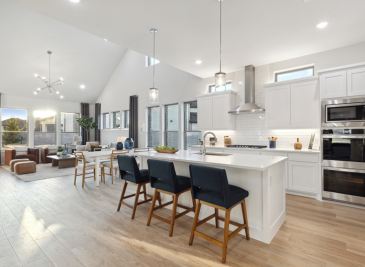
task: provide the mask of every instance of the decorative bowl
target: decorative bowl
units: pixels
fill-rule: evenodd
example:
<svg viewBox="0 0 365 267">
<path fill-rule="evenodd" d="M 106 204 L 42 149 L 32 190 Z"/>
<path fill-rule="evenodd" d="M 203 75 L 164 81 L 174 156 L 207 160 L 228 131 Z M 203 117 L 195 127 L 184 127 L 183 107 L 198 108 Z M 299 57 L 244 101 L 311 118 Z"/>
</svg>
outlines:
<svg viewBox="0 0 365 267">
<path fill-rule="evenodd" d="M 160 153 L 168 153 L 172 154 L 178 152 L 179 150 L 174 149 L 176 150 L 164 149 L 153 149 L 156 151 Z"/>
</svg>

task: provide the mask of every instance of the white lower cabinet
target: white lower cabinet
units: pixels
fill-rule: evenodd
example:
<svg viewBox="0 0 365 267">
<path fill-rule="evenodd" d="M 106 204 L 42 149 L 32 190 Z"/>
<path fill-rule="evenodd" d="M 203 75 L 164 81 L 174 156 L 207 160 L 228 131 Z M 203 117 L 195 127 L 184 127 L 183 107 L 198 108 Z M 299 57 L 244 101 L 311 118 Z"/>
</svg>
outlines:
<svg viewBox="0 0 365 267">
<path fill-rule="evenodd" d="M 288 189 L 300 192 L 312 194 L 318 194 L 318 188 L 319 170 L 318 163 L 302 162 L 292 161 L 288 161 L 289 169 L 289 182 Z"/>
</svg>

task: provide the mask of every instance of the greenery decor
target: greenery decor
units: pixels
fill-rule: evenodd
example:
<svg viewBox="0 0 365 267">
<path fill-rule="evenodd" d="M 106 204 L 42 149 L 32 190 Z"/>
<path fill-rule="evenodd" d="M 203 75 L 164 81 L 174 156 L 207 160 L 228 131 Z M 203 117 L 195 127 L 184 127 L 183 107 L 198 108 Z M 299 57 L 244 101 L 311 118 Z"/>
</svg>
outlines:
<svg viewBox="0 0 365 267">
<path fill-rule="evenodd" d="M 77 121 L 82 128 L 87 132 L 87 143 L 89 140 L 89 133 L 90 129 L 94 129 L 98 126 L 97 122 L 93 121 L 93 117 L 82 116 L 79 118 L 77 118 Z"/>
<path fill-rule="evenodd" d="M 19 125 L 20 119 L 17 119 L 13 117 L 9 119 L 5 127 L 4 126 L 4 131 L 5 131 L 2 135 L 2 141 L 4 145 L 15 144 L 23 141 L 25 138 L 21 136 L 20 132 L 21 133 L 27 126 L 26 124 L 21 128 L 19 128 Z"/>
</svg>

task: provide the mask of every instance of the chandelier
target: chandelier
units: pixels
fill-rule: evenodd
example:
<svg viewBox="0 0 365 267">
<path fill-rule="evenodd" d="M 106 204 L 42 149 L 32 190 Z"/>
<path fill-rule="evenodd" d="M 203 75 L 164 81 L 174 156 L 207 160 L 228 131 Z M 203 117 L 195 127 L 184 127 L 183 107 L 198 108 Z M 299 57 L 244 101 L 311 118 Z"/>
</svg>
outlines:
<svg viewBox="0 0 365 267">
<path fill-rule="evenodd" d="M 215 86 L 216 90 L 219 88 L 226 90 L 226 73 L 222 72 L 221 69 L 221 63 L 222 39 L 222 4 L 223 0 L 217 0 L 220 1 L 220 68 L 219 72 L 215 74 Z"/>
<path fill-rule="evenodd" d="M 63 85 L 63 78 L 60 78 L 56 81 L 52 83 L 51 80 L 51 73 L 50 75 L 51 70 L 51 66 L 50 60 L 51 62 L 51 56 L 52 52 L 51 51 L 47 51 L 47 52 L 49 56 L 49 77 L 48 82 L 45 77 L 41 77 L 37 74 L 35 74 L 35 77 L 39 78 L 46 86 L 42 88 L 37 88 L 37 91 L 34 92 L 36 95 L 40 93 L 40 91 L 47 89 L 52 96 L 53 92 L 54 90 L 56 94 L 59 94 L 59 90 L 58 92 L 54 87 L 56 86 Z M 62 94 L 59 98 L 63 98 Z"/>
<path fill-rule="evenodd" d="M 153 35 L 153 87 L 149 89 L 149 103 L 152 104 L 157 104 L 159 103 L 158 96 L 158 90 L 159 89 L 155 88 L 155 67 L 156 63 L 155 52 L 155 36 L 158 32 L 158 30 L 153 28 L 149 30 Z"/>
</svg>

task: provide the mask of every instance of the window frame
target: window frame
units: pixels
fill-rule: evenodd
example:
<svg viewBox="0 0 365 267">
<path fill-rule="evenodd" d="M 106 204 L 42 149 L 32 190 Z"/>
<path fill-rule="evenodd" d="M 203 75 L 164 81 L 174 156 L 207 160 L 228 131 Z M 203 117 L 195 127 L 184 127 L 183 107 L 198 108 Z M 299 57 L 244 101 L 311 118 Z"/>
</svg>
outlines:
<svg viewBox="0 0 365 267">
<path fill-rule="evenodd" d="M 109 131 L 111 129 L 110 126 L 110 119 L 111 115 L 110 117 L 110 112 L 102 112 L 101 115 L 101 125 L 100 130 L 107 131 Z M 104 120 L 103 116 L 104 114 L 108 114 L 109 116 L 108 115 L 109 121 L 109 128 L 104 128 Z"/>
<path fill-rule="evenodd" d="M 275 72 L 275 82 L 278 82 L 278 75 L 292 73 L 300 71 L 312 69 L 313 76 L 312 74 L 312 76 L 308 76 L 302 77 L 300 78 L 313 77 L 315 75 L 314 70 L 314 65 L 312 65 L 310 66 L 301 67 L 294 69 L 287 70 L 285 71 L 281 71 Z M 288 79 L 290 80 L 280 81 L 283 82 L 292 80 L 294 79 Z"/>
<path fill-rule="evenodd" d="M 19 110 L 26 111 L 27 113 L 27 128 L 26 132 L 27 140 L 26 144 L 23 146 L 27 146 L 29 147 L 30 145 L 30 134 L 29 127 L 30 115 L 30 111 L 29 109 L 11 108 L 5 107 L 1 107 L 0 110 L 0 119 L 2 123 L 2 110 L 4 109 Z M 3 131 L 1 128 L 0 135 L 0 142 L 1 142 L 0 146 L 1 148 L 5 148 L 7 147 L 3 146 L 3 133 L 10 132 L 12 131 Z M 19 146 L 22 146 L 24 145 L 22 143 L 22 145 Z"/>
<path fill-rule="evenodd" d="M 122 123 L 121 128 L 124 129 L 129 129 L 130 120 L 129 119 L 130 114 L 130 110 L 122 110 Z M 128 127 L 126 127 L 126 123 L 128 117 L 128 120 Z M 127 115 L 126 113 L 128 112 L 128 116 Z"/>
<path fill-rule="evenodd" d="M 109 121 L 110 119 L 109 128 L 111 130 L 120 130 L 122 127 L 122 116 L 121 111 L 111 111 L 109 117 L 110 115 Z M 115 113 L 119 112 L 120 120 L 119 128 L 114 128 L 115 124 L 114 126 L 114 117 L 113 119 L 114 113 Z M 113 127 L 110 127 L 111 126 Z"/>
<path fill-rule="evenodd" d="M 186 136 L 187 137 L 186 133 L 192 132 L 196 132 L 201 134 L 202 131 L 186 131 L 187 126 L 186 123 L 185 116 L 186 114 L 185 105 L 191 103 L 196 102 L 197 104 L 197 100 L 192 100 L 194 101 L 189 101 L 183 102 L 183 132 L 182 130 L 183 134 L 183 138 L 184 142 L 183 144 L 184 150 L 186 150 L 188 149 L 187 144 L 187 140 Z"/>
<path fill-rule="evenodd" d="M 55 132 L 46 132 L 49 133 L 54 133 L 55 135 L 55 144 L 40 144 L 36 145 L 35 142 L 35 137 L 37 132 L 35 131 L 36 127 L 35 113 L 36 111 L 43 112 L 49 112 L 49 111 L 49 110 L 35 110 L 37 109 L 31 111 L 33 111 L 33 120 L 34 124 L 33 135 L 33 144 L 34 146 L 53 145 L 58 145 L 60 142 L 61 136 L 59 136 L 59 132 L 60 130 L 58 127 L 60 126 L 58 121 L 60 118 L 60 112 L 56 111 L 50 111 L 51 112 L 54 112 L 54 121 L 55 119 L 54 128 Z M 39 131 L 42 132 L 44 131 Z"/>
<path fill-rule="evenodd" d="M 79 124 L 79 131 L 77 132 L 66 132 L 64 131 L 62 132 L 62 126 L 61 128 L 62 120 L 62 115 L 63 113 L 74 114 L 78 114 L 78 117 L 76 118 L 80 118 L 81 117 L 81 113 L 79 112 L 59 112 L 60 116 L 60 121 L 59 125 L 60 129 L 60 134 L 59 141 L 60 139 L 60 144 L 63 145 L 62 142 L 62 133 L 64 133 L 75 133 L 73 134 L 78 133 L 79 136 L 81 136 L 81 127 Z M 57 141 L 57 136 L 56 139 Z M 56 113 L 57 115 L 57 112 Z"/>
<path fill-rule="evenodd" d="M 167 133 L 172 132 L 177 132 L 178 136 L 178 143 L 177 141 L 178 146 L 177 149 L 179 149 L 180 145 L 180 140 L 179 119 L 179 103 L 174 103 L 172 104 L 168 104 L 164 105 L 163 119 L 164 123 L 163 126 L 164 132 L 164 137 L 163 142 L 164 146 L 167 146 Z M 166 113 L 166 108 L 169 106 L 174 106 L 176 105 L 177 107 L 177 113 L 178 111 L 177 118 L 178 121 L 177 124 L 178 129 L 175 131 L 167 131 L 166 119 L 167 111 Z"/>
<path fill-rule="evenodd" d="M 217 91 L 212 92 L 212 87 L 216 88 L 215 87 L 215 84 L 209 84 L 208 87 L 208 93 L 216 93 Z M 226 82 L 226 86 L 227 84 L 231 84 L 232 87 L 232 81 L 230 80 Z M 218 93 L 221 92 L 223 91 L 218 91 Z M 229 89 L 227 90 L 231 90 L 233 89 Z M 194 102 L 193 100 L 192 102 Z"/>
<path fill-rule="evenodd" d="M 161 129 L 161 108 L 158 104 L 157 106 L 153 106 L 147 107 L 147 128 L 146 126 L 147 134 L 147 147 L 155 147 L 150 144 L 149 135 L 150 132 L 158 132 L 159 134 L 159 147 L 161 143 L 161 135 L 160 137 Z M 153 108 L 159 108 L 158 116 L 159 122 L 159 130 L 157 131 L 150 131 L 150 122 L 149 118 L 150 114 L 150 109 L 152 109 Z"/>
</svg>

